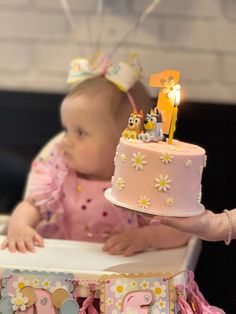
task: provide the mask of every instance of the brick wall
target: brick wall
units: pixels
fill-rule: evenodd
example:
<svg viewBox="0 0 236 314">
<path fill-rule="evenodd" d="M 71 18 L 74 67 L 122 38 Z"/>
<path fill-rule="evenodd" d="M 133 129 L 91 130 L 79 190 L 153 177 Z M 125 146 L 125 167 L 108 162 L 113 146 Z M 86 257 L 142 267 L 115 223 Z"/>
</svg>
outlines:
<svg viewBox="0 0 236 314">
<path fill-rule="evenodd" d="M 146 83 L 149 75 L 167 68 L 175 68 L 180 70 L 182 74 L 182 84 L 185 90 L 185 96 L 188 100 L 231 103 L 236 103 L 236 42 L 235 38 L 236 30 L 236 0 L 162 0 L 160 4 L 142 25 L 142 26 L 114 56 L 114 62 L 127 56 L 128 52 L 134 50 L 138 52 L 145 72 L 144 82 Z M 0 0 L 0 89 L 64 92 L 67 88 L 65 83 L 69 61 L 83 50 L 87 56 L 93 49 L 98 35 L 98 19 L 96 13 L 96 0 L 68 0 L 78 27 L 78 35 L 72 33 L 61 8 L 59 0 Z M 147 4 L 148 0 L 106 0 L 104 18 L 102 30 L 102 46 L 108 50 L 126 33 Z M 88 16 L 92 33 L 92 47 L 88 37 L 87 18 Z M 157 94 L 157 90 L 152 90 L 153 95 Z"/>
</svg>

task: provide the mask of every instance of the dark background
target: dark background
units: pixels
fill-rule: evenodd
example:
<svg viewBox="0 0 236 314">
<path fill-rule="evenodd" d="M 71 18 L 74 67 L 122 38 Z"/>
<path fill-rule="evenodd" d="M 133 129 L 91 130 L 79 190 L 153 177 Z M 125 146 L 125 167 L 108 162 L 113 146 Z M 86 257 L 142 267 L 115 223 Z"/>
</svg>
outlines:
<svg viewBox="0 0 236 314">
<path fill-rule="evenodd" d="M 59 110 L 60 103 L 63 98 L 63 94 L 48 94 L 0 91 L 0 209 L 2 213 L 8 213 L 20 199 L 22 195 L 27 172 L 31 161 L 47 140 L 60 131 Z M 208 158 L 206 170 L 204 170 L 202 183 L 203 187 L 203 193 L 202 202 L 207 208 L 219 213 L 225 208 L 230 209 L 236 207 L 236 199 L 235 195 L 236 189 L 236 169 L 235 165 L 236 153 L 235 137 L 236 133 L 235 123 L 236 119 L 236 105 L 185 102 L 180 105 L 175 138 L 202 146 L 206 150 Z M 195 274 L 200 289 L 210 303 L 223 308 L 228 314 L 236 314 L 236 285 L 233 280 L 236 279 L 236 241 L 232 241 L 228 248 L 223 242 L 213 243 L 203 242 L 203 247 Z"/>
</svg>

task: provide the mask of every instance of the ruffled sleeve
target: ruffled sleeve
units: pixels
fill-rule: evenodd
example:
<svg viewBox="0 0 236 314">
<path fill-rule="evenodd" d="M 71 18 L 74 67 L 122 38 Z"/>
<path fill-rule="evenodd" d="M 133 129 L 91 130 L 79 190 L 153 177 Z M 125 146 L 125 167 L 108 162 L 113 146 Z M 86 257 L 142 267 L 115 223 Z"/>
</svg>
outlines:
<svg viewBox="0 0 236 314">
<path fill-rule="evenodd" d="M 37 160 L 33 162 L 30 173 L 28 179 L 28 192 L 27 199 L 31 200 L 40 210 L 41 214 L 44 215 L 46 211 L 50 210 L 55 209 L 56 204 L 61 200 L 62 196 L 62 186 L 68 171 L 58 150 L 57 145 L 54 149 L 47 160 Z"/>
</svg>

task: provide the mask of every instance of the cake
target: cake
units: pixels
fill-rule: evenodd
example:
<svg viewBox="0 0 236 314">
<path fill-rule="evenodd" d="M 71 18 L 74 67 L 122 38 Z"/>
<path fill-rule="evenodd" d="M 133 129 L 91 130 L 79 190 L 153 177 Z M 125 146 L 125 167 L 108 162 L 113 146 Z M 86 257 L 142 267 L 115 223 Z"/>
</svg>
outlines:
<svg viewBox="0 0 236 314">
<path fill-rule="evenodd" d="M 201 182 L 203 169 L 206 164 L 206 157 L 205 150 L 199 146 L 177 140 L 173 140 L 176 127 L 178 108 L 180 103 L 181 87 L 179 83 L 180 72 L 173 70 L 165 70 L 165 71 L 151 75 L 149 85 L 153 87 L 160 87 L 160 90 L 156 107 L 150 110 L 144 118 L 143 111 L 138 112 L 135 109 L 129 118 L 127 127 L 123 132 L 115 156 L 115 171 L 112 180 L 112 187 L 105 191 L 105 197 L 115 205 L 136 211 L 157 215 L 184 217 L 197 215 L 202 213 L 205 209 L 201 202 Z"/>
<path fill-rule="evenodd" d="M 115 170 L 112 179 L 112 187 L 105 192 L 105 197 L 111 202 L 116 205 L 136 211 L 157 215 L 175 216 L 182 217 L 192 216 L 200 214 L 205 210 L 201 202 L 201 181 L 203 169 L 206 164 L 206 157 L 205 150 L 199 146 L 176 140 L 173 140 L 172 144 L 163 141 L 155 142 L 144 142 L 138 139 L 132 139 L 121 137 L 115 156 Z"/>
</svg>

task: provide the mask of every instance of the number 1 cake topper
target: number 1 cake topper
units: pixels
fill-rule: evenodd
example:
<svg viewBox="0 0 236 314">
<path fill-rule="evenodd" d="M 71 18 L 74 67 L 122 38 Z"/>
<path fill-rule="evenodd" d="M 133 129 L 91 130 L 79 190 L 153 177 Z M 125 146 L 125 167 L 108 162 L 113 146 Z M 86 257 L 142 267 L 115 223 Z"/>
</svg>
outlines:
<svg viewBox="0 0 236 314">
<path fill-rule="evenodd" d="M 170 70 L 165 70 L 165 71 L 151 75 L 149 82 L 149 85 L 153 87 L 160 87 L 161 89 L 159 93 L 157 104 L 157 109 L 161 112 L 163 120 L 163 133 L 169 135 L 168 143 L 172 145 L 173 133 L 174 135 L 176 121 L 177 119 L 178 107 L 180 100 L 180 90 L 181 86 L 178 84 L 180 75 L 180 71 Z"/>
</svg>

